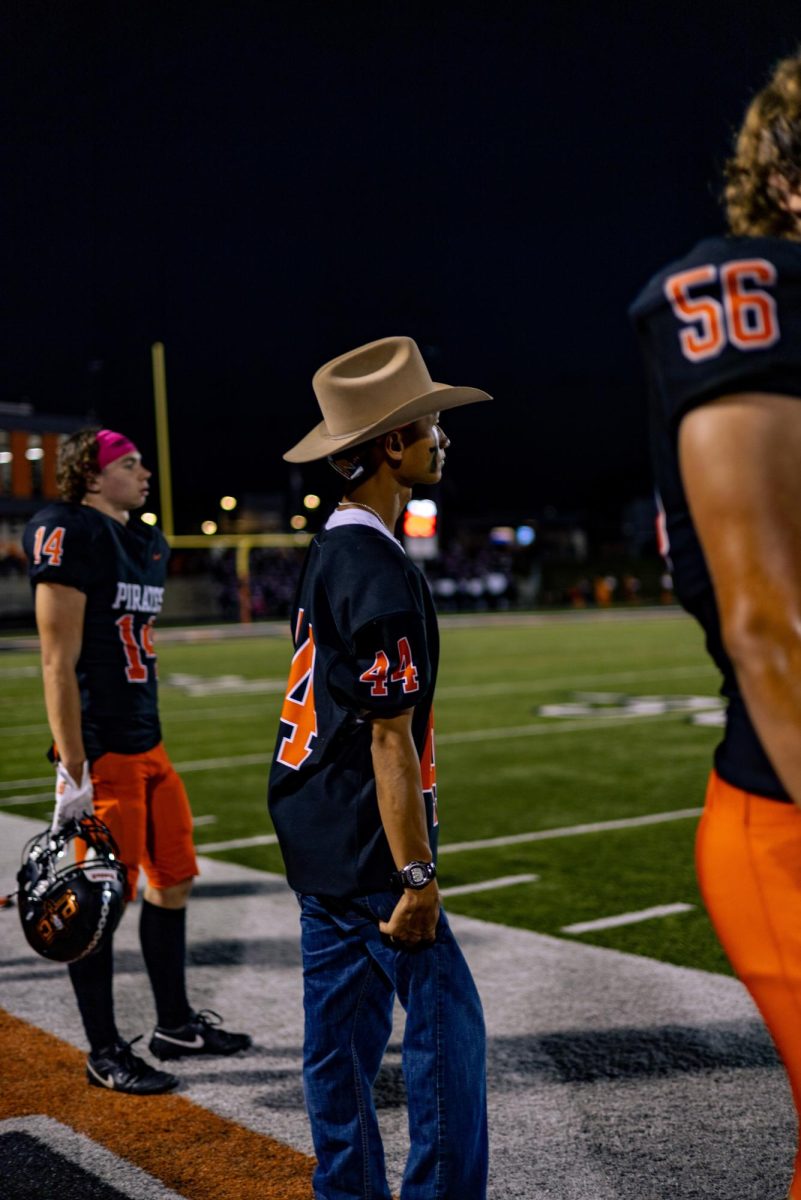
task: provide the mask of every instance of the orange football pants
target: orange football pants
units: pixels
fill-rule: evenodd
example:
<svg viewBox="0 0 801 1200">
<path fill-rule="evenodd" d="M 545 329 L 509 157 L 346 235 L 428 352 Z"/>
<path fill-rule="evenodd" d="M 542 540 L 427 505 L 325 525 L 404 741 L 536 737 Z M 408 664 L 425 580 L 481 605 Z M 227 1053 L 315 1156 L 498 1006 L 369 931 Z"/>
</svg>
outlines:
<svg viewBox="0 0 801 1200">
<path fill-rule="evenodd" d="M 728 785 L 713 771 L 709 779 L 704 812 L 699 825 L 696 844 L 696 865 L 701 892 L 718 937 L 737 974 L 750 993 L 764 1019 L 789 1076 L 795 1106 L 801 1121 L 801 808 L 747 793 Z M 801 1151 L 796 1153 L 794 1176 L 789 1198 L 801 1200 Z"/>
<path fill-rule="evenodd" d="M 160 889 L 168 888 L 198 874 L 192 834 L 192 816 L 185 787 L 170 761 L 163 742 L 149 751 L 139 754 L 106 753 L 93 762 L 91 769 L 94 812 L 109 828 L 118 846 L 120 860 L 125 864 L 127 873 L 126 900 L 135 898 L 140 864 L 151 886 Z"/>
</svg>

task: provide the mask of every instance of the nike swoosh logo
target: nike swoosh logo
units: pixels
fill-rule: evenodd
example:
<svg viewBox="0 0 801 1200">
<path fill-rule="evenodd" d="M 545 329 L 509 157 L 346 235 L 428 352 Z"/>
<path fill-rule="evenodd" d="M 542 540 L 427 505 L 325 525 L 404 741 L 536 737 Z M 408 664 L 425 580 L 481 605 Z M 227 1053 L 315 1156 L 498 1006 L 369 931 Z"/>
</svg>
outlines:
<svg viewBox="0 0 801 1200">
<path fill-rule="evenodd" d="M 160 1039 L 185 1048 L 202 1048 L 205 1044 L 204 1039 L 199 1035 L 195 1035 L 192 1041 L 172 1037 L 157 1030 L 155 1036 Z"/>
<path fill-rule="evenodd" d="M 93 1076 L 99 1083 L 108 1088 L 114 1090 L 114 1082 L 113 1077 L 110 1073 L 107 1077 L 102 1076 L 92 1065 L 91 1063 L 88 1063 L 88 1067 Z"/>
</svg>

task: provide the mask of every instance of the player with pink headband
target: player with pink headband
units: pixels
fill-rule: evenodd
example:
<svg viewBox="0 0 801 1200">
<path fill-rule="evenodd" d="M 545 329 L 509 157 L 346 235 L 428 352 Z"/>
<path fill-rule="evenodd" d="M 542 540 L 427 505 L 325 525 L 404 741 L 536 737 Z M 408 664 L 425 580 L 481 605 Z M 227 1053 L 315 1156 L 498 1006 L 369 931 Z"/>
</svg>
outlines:
<svg viewBox="0 0 801 1200">
<path fill-rule="evenodd" d="M 120 457 L 130 454 L 139 455 L 139 451 L 133 442 L 123 434 L 104 429 L 99 429 L 96 434 L 98 464 L 101 470 Z"/>
<path fill-rule="evenodd" d="M 45 703 L 53 741 L 51 753 L 56 769 L 54 829 L 92 812 L 110 828 L 127 872 L 126 900 L 135 898 L 140 866 L 146 877 L 139 927 L 142 952 L 154 996 L 157 1022 L 148 1047 L 159 1060 L 199 1054 L 231 1054 L 250 1046 L 250 1036 L 222 1030 L 218 1014 L 190 1008 L 185 983 L 186 905 L 197 867 L 192 838 L 192 817 L 185 789 L 163 746 L 158 708 L 154 622 L 162 607 L 169 547 L 161 531 L 129 517 L 148 497 L 150 473 L 134 443 L 122 433 L 89 427 L 70 435 L 60 448 L 56 474 L 61 500 L 45 507 L 28 523 L 23 540 L 29 561 L 42 654 Z M 179 1079 L 136 1056 L 118 1031 L 114 1015 L 112 942 L 108 940 L 92 955 L 70 963 L 68 968 L 90 1049 L 86 1067 L 89 1084 L 132 1094 L 153 1094 L 174 1089 Z"/>
</svg>

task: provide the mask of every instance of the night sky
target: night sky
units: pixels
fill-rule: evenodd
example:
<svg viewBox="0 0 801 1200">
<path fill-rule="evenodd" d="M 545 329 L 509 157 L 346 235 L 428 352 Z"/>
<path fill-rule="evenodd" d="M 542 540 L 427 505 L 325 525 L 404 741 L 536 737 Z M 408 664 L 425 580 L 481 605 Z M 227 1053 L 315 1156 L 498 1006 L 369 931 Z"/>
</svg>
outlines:
<svg viewBox="0 0 801 1200">
<path fill-rule="evenodd" d="M 105 3 L 8 1 L 4 7 L 3 271 L 2 400 L 29 400 L 40 411 L 84 414 L 131 434 L 151 461 L 155 459 L 149 346 L 159 338 L 166 348 L 178 531 L 192 532 L 225 492 L 284 492 L 290 475 L 280 454 L 319 419 L 309 379 L 321 362 L 369 339 L 402 332 L 418 340 L 436 380 L 486 388 L 497 402 L 454 413 L 445 425 L 452 439 L 444 501 L 463 514 L 534 515 L 545 508 L 607 514 L 650 489 L 642 377 L 625 309 L 649 276 L 704 235 L 720 232 L 720 170 L 745 105 L 774 62 L 801 42 L 801 7 L 795 2 L 621 3 L 604 0 L 393 3 Z M 318 468 L 304 477 L 317 487 L 323 477 Z"/>
</svg>

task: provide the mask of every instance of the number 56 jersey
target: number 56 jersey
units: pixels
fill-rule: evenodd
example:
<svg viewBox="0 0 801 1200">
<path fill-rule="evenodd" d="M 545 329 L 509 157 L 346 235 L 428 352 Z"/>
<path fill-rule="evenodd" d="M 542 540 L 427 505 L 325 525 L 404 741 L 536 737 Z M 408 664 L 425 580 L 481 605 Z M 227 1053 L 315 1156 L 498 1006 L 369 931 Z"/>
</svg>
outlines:
<svg viewBox="0 0 801 1200">
<path fill-rule="evenodd" d="M 801 397 L 801 244 L 784 239 L 727 237 L 702 240 L 685 258 L 671 264 L 651 280 L 630 309 L 645 362 L 649 391 L 651 440 L 663 536 L 661 548 L 671 567 L 676 594 L 684 607 L 700 621 L 706 635 L 708 649 L 724 675 L 723 693 L 729 700 L 726 735 L 714 758 L 719 774 L 735 787 L 776 799 L 789 799 L 760 744 L 741 697 L 732 665 L 723 647 L 712 583 L 683 488 L 679 466 L 678 433 L 681 420 L 691 409 L 725 395 L 759 391 Z"/>
<path fill-rule="evenodd" d="M 76 667 L 81 699 L 82 731 L 88 760 L 94 761 L 107 752 L 126 754 L 143 753 L 160 743 L 161 733 L 158 711 L 156 654 L 153 643 L 153 625 L 162 606 L 169 548 L 161 532 L 134 518 L 127 526 L 88 506 L 56 501 L 35 515 L 22 536 L 32 585 L 56 583 L 84 592 L 86 603 L 81 651 Z"/>
</svg>

